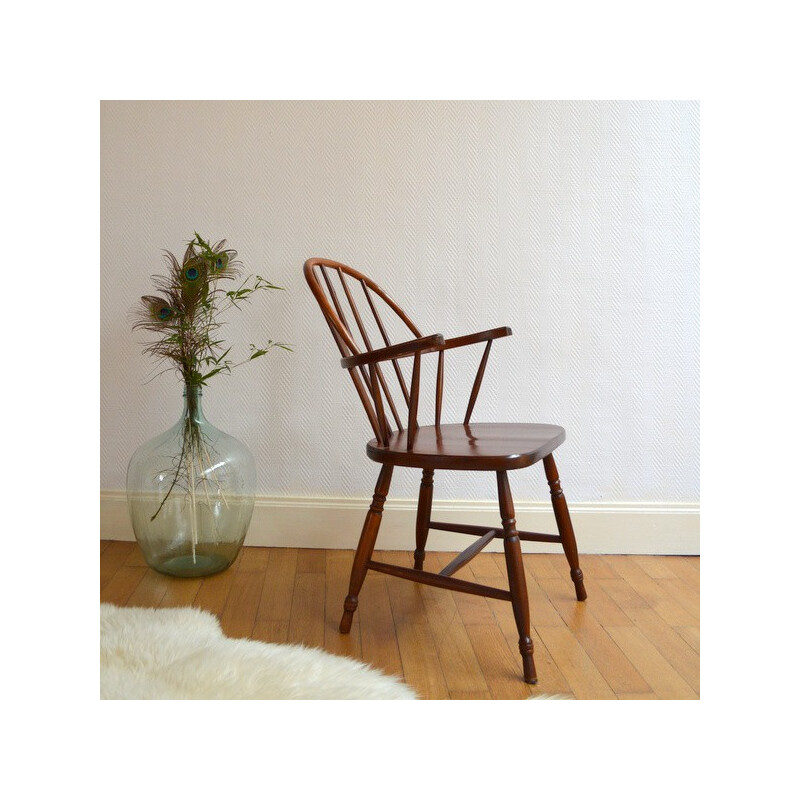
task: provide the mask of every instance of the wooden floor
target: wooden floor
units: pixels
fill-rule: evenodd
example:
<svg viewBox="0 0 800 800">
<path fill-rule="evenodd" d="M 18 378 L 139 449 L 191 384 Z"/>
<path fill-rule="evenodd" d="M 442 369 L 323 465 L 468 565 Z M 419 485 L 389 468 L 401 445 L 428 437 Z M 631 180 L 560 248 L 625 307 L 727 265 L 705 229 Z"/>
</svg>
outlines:
<svg viewBox="0 0 800 800">
<path fill-rule="evenodd" d="M 697 699 L 699 695 L 699 558 L 672 556 L 580 556 L 589 600 L 576 602 L 564 555 L 525 555 L 538 685 L 524 684 L 511 603 L 425 586 L 375 572 L 368 573 L 350 635 L 340 635 L 338 629 L 353 551 L 244 548 L 231 569 L 204 579 L 176 579 L 159 574 L 146 566 L 135 543 L 105 541 L 101 543 L 101 601 L 124 606 L 158 607 L 192 605 L 217 613 L 226 635 L 275 642 L 302 643 L 362 660 L 406 680 L 424 699 L 523 699 L 534 693 L 565 693 L 580 699 Z M 507 588 L 503 554 L 482 553 L 460 571 L 458 577 Z M 409 552 L 376 552 L 376 559 L 413 566 Z M 439 571 L 454 554 L 428 553 L 425 568 Z"/>
</svg>

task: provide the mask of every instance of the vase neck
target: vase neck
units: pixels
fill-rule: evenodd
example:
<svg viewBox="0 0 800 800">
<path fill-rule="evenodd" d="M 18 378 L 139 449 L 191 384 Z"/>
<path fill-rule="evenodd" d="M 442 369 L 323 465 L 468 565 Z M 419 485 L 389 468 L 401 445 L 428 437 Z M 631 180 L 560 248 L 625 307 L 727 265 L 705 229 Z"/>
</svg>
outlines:
<svg viewBox="0 0 800 800">
<path fill-rule="evenodd" d="M 184 400 L 183 417 L 191 419 L 197 422 L 205 422 L 202 406 L 202 387 L 195 385 L 185 385 L 183 395 Z"/>
</svg>

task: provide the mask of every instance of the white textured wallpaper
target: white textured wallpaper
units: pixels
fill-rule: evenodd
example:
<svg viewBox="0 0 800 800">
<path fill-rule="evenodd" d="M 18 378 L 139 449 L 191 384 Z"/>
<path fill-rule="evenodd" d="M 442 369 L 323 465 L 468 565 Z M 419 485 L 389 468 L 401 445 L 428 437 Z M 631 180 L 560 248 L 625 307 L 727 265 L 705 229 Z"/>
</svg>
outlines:
<svg viewBox="0 0 800 800">
<path fill-rule="evenodd" d="M 257 460 L 259 495 L 362 497 L 371 494 L 378 467 L 363 454 L 371 430 L 327 327 L 301 273 L 304 260 L 315 255 L 342 261 L 374 277 L 425 332 L 452 336 L 508 324 L 515 335 L 495 343 L 473 421 L 537 421 L 564 425 L 568 439 L 556 453 L 568 499 L 580 502 L 699 502 L 699 106 L 688 102 L 110 102 L 101 107 L 101 489 L 124 489 L 127 460 L 139 445 L 178 420 L 182 388 L 172 374 L 151 378 L 154 364 L 141 354 L 142 334 L 131 333 L 130 312 L 140 295 L 152 293 L 151 274 L 162 271 L 161 249 L 181 254 L 194 230 L 213 240 L 227 238 L 249 272 L 259 273 L 287 290 L 259 296 L 239 314 L 229 314 L 224 336 L 237 353 L 270 338 L 293 343 L 294 353 L 277 352 L 211 382 L 204 395 L 208 420 L 249 444 Z M 437 498 L 490 500 L 496 493 L 493 475 L 436 475 Z M 452 421 L 460 420 L 482 346 L 446 377 Z M 538 466 L 511 475 L 517 499 L 547 499 L 547 484 Z M 412 470 L 397 470 L 392 497 L 414 497 L 420 476 Z"/>
</svg>

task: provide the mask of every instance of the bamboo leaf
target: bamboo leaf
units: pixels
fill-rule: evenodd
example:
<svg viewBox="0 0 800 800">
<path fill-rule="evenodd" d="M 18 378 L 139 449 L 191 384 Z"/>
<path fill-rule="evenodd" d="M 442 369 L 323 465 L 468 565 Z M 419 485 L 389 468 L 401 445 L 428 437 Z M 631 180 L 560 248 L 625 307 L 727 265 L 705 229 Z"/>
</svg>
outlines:
<svg viewBox="0 0 800 800">
<path fill-rule="evenodd" d="M 219 367 L 214 369 L 202 376 L 202 380 L 205 381 L 209 378 L 219 373 L 228 369 L 225 365 L 224 367 Z"/>
</svg>

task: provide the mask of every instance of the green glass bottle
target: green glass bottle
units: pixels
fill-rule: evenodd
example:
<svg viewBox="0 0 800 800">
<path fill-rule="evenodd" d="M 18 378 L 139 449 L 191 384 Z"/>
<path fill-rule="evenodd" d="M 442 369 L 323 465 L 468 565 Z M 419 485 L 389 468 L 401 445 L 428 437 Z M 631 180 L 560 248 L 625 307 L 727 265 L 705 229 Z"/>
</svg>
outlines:
<svg viewBox="0 0 800 800">
<path fill-rule="evenodd" d="M 130 517 L 136 539 L 148 565 L 159 572 L 181 577 L 199 577 L 222 571 L 234 561 L 241 548 L 252 517 L 256 474 L 253 456 L 244 444 L 210 424 L 202 413 L 202 387 L 192 386 L 184 388 L 184 407 L 182 416 L 173 427 L 140 447 L 130 459 L 127 475 L 127 498 Z"/>
</svg>

